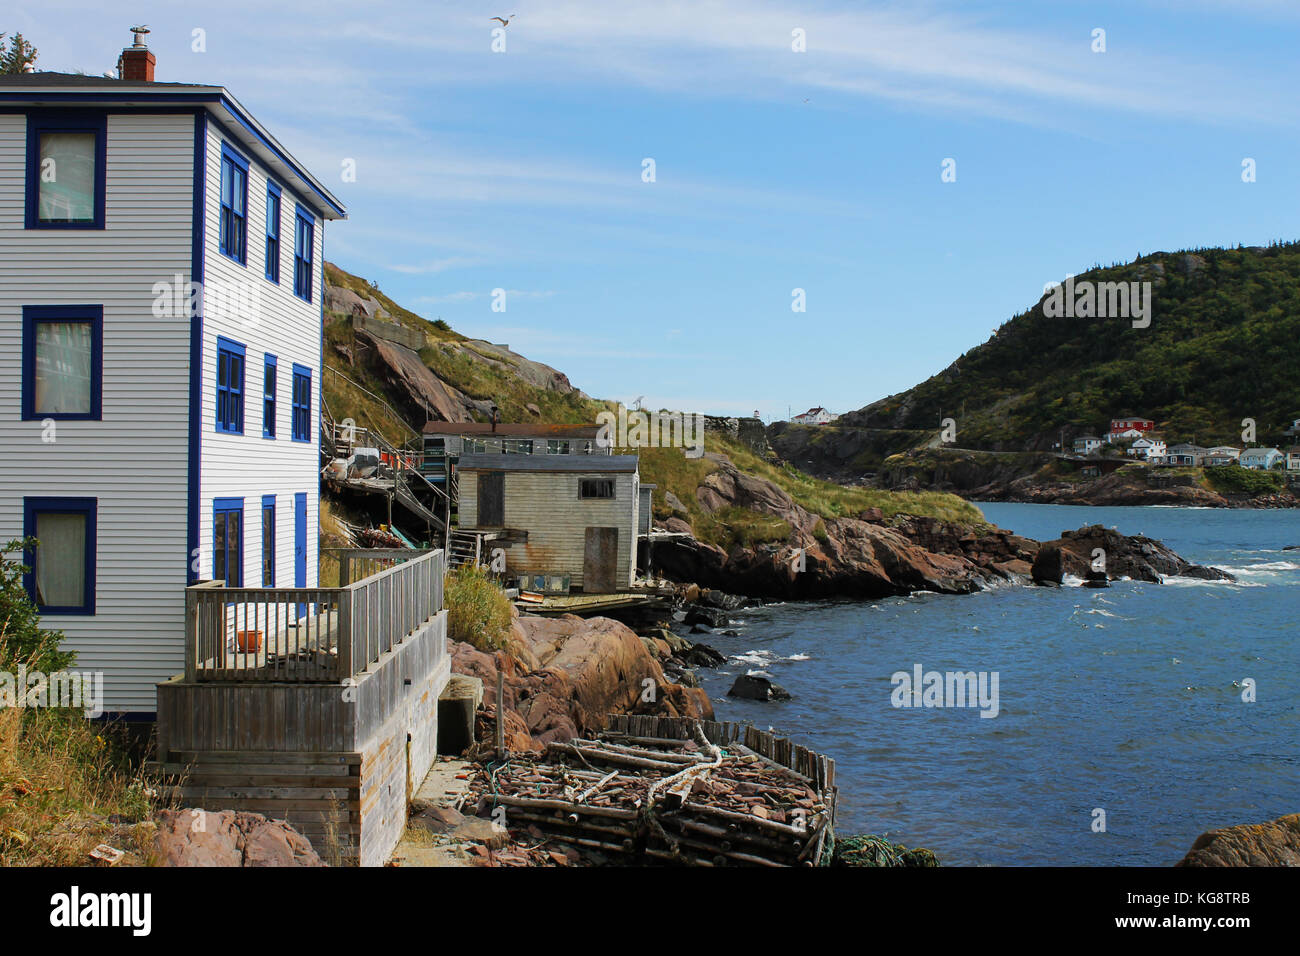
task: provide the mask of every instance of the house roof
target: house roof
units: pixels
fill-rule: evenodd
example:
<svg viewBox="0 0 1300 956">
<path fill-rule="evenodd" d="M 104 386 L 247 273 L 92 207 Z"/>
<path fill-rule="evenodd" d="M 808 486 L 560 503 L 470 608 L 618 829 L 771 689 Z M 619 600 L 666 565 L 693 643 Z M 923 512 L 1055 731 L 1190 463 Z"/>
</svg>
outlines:
<svg viewBox="0 0 1300 956">
<path fill-rule="evenodd" d="M 0 76 L 0 107 L 47 107 L 143 109 L 185 107 L 202 108 L 221 124 L 231 139 L 251 153 L 304 202 L 325 219 L 346 219 L 346 208 L 247 111 L 224 87 L 195 84 L 122 80 L 110 77 L 48 72 L 32 72 Z"/>
<path fill-rule="evenodd" d="M 447 435 L 482 436 L 552 438 L 596 438 L 601 426 L 580 424 L 514 423 L 498 423 L 494 429 L 491 423 L 473 422 L 452 422 L 430 421 L 423 428 L 424 433 L 430 435 Z"/>
<path fill-rule="evenodd" d="M 482 470 L 526 472 L 604 473 L 634 473 L 638 470 L 639 457 L 634 455 L 527 455 L 505 454 L 473 454 L 461 456 L 457 470 Z"/>
<path fill-rule="evenodd" d="M 1243 450 L 1241 454 L 1243 458 L 1248 455 L 1266 455 L 1271 452 L 1278 454 L 1283 454 L 1280 450 L 1274 447 L 1254 447 Z"/>
</svg>

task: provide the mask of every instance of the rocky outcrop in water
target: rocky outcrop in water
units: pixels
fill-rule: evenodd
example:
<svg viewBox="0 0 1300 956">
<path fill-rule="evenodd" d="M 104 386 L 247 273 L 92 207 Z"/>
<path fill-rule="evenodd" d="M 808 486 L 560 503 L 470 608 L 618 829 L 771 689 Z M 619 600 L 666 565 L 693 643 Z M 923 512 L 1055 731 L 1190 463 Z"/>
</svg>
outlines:
<svg viewBox="0 0 1300 956">
<path fill-rule="evenodd" d="M 1209 831 L 1199 836 L 1185 857 L 1174 866 L 1184 867 L 1300 866 L 1300 814 L 1291 814 L 1263 824 L 1238 825 Z"/>
<path fill-rule="evenodd" d="M 1157 583 L 1170 576 L 1192 577 L 1207 580 L 1235 580 L 1231 574 L 1218 568 L 1197 565 L 1186 561 L 1159 541 L 1142 536 L 1127 536 L 1101 525 L 1091 525 L 1075 531 L 1065 531 L 1059 539 L 1042 543 L 1032 566 L 1032 577 L 1036 584 L 1060 585 L 1067 574 L 1087 580 L 1094 570 L 1104 572 L 1109 580 L 1129 579 Z"/>
</svg>

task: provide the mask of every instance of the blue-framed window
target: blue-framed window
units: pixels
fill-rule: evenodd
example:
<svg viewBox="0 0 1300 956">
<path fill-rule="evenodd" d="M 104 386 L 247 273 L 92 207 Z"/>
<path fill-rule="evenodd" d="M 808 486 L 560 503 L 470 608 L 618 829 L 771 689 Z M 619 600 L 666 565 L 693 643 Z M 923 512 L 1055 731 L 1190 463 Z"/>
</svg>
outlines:
<svg viewBox="0 0 1300 956">
<path fill-rule="evenodd" d="M 103 305 L 49 305 L 45 306 L 22 306 L 22 416 L 24 420 L 62 419 L 67 420 L 102 420 Z"/>
<path fill-rule="evenodd" d="M 28 229 L 105 229 L 106 157 L 106 112 L 59 112 L 32 112 L 27 114 L 25 224 Z"/>
<path fill-rule="evenodd" d="M 300 205 L 297 205 L 295 220 L 294 287 L 294 294 L 308 302 L 312 301 L 314 231 L 314 217 Z"/>
<path fill-rule="evenodd" d="M 311 370 L 295 363 L 293 367 L 292 406 L 292 441 L 311 442 Z"/>
<path fill-rule="evenodd" d="M 273 182 L 268 181 L 266 210 L 265 275 L 269 281 L 278 284 L 280 277 L 280 240 L 281 206 L 281 188 Z"/>
<path fill-rule="evenodd" d="M 216 409 L 216 431 L 234 434 L 244 434 L 244 424 L 245 345 L 219 336 L 217 342 Z"/>
<path fill-rule="evenodd" d="M 263 438 L 276 439 L 276 417 L 277 367 L 277 356 L 266 352 L 264 360 Z"/>
<path fill-rule="evenodd" d="M 262 503 L 262 587 L 275 587 L 275 561 L 276 513 L 276 495 L 263 495 Z"/>
<path fill-rule="evenodd" d="M 96 544 L 97 528 L 97 498 L 24 497 L 24 536 L 37 538 L 37 546 L 26 554 L 24 562 L 31 570 L 24 575 L 25 587 L 41 614 L 93 615 L 95 611 Z"/>
<path fill-rule="evenodd" d="M 213 506 L 213 581 L 224 582 L 226 587 L 243 587 L 243 536 L 244 498 L 215 498 Z"/>
<path fill-rule="evenodd" d="M 222 254 L 242 264 L 247 264 L 247 199 L 249 164 L 247 159 L 223 143 L 222 148 L 220 194 L 220 222 L 219 247 Z"/>
</svg>

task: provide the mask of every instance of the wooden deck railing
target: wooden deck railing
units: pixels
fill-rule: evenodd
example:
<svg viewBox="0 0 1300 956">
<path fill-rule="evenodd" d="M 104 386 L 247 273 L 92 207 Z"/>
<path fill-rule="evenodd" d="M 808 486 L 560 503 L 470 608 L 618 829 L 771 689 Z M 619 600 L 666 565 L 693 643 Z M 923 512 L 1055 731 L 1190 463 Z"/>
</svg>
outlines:
<svg viewBox="0 0 1300 956">
<path fill-rule="evenodd" d="M 339 560 L 339 586 L 346 586 L 378 572 L 429 553 L 437 549 L 391 548 L 322 548 L 323 553 Z"/>
<path fill-rule="evenodd" d="M 428 550 L 398 564 L 387 558 L 391 566 L 336 588 L 227 588 L 211 581 L 187 587 L 186 680 L 216 681 L 337 682 L 360 673 L 438 613 L 443 603 L 444 551 Z"/>
</svg>

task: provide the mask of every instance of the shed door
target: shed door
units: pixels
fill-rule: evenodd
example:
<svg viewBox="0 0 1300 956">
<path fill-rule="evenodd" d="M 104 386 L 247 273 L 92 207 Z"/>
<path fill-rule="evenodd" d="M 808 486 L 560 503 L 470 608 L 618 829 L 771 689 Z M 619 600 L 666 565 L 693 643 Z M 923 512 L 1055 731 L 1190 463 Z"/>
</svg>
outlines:
<svg viewBox="0 0 1300 956">
<path fill-rule="evenodd" d="M 583 591 L 587 593 L 609 593 L 617 590 L 616 582 L 618 558 L 618 527 L 588 527 L 585 531 L 584 566 L 583 575 Z"/>
<path fill-rule="evenodd" d="M 504 472 L 479 472 L 477 479 L 477 527 L 504 527 Z"/>
</svg>

